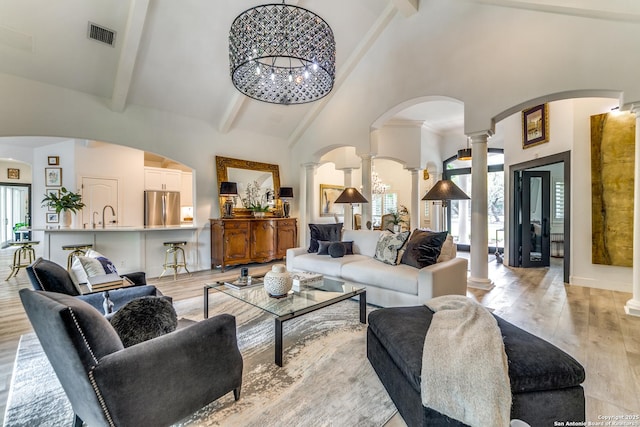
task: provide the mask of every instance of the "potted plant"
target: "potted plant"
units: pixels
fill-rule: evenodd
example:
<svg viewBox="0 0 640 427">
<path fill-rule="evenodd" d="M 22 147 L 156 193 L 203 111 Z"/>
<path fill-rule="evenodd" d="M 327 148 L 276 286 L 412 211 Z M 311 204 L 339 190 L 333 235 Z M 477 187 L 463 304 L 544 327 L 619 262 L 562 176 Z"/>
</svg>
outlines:
<svg viewBox="0 0 640 427">
<path fill-rule="evenodd" d="M 245 208 L 253 212 L 254 217 L 261 218 L 268 212 L 270 207 L 268 203 L 269 197 L 269 190 L 263 190 L 258 182 L 256 181 L 247 185 L 245 197 L 241 199 Z"/>
<path fill-rule="evenodd" d="M 43 207 L 48 207 L 54 209 L 56 213 L 61 214 L 61 225 L 67 227 L 71 225 L 71 213 L 75 213 L 83 208 L 86 205 L 82 202 L 82 198 L 81 194 L 72 192 L 63 187 L 61 187 L 60 193 L 53 192 L 46 194 L 41 203 Z"/>
<path fill-rule="evenodd" d="M 390 221 L 394 226 L 394 231 L 396 232 L 400 231 L 401 224 L 409 225 L 408 216 L 409 218 L 409 212 L 406 206 L 400 205 L 399 209 L 390 210 L 389 214 L 393 216 Z"/>
</svg>

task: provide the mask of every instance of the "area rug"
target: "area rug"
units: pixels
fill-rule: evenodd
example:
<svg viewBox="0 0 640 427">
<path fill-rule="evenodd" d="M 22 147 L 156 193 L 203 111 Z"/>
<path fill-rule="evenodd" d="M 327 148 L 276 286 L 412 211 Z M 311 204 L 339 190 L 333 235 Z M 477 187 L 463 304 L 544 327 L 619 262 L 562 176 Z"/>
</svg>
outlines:
<svg viewBox="0 0 640 427">
<path fill-rule="evenodd" d="M 239 346 L 244 360 L 243 382 L 241 399 L 235 402 L 231 392 L 175 425 L 179 426 L 382 426 L 396 413 L 396 409 L 366 357 L 366 325 L 359 323 L 359 309 L 357 301 L 348 300 L 284 323 L 284 368 L 274 365 L 274 321 L 272 316 L 223 294 L 216 293 L 210 296 L 210 315 L 229 313 L 236 316 Z M 5 418 L 5 426 L 49 426 L 70 425 L 73 418 L 71 407 L 55 375 L 34 334 L 26 334 L 21 339 L 17 354 Z M 203 319 L 202 298 L 174 302 L 179 316 L 196 320 Z"/>
</svg>

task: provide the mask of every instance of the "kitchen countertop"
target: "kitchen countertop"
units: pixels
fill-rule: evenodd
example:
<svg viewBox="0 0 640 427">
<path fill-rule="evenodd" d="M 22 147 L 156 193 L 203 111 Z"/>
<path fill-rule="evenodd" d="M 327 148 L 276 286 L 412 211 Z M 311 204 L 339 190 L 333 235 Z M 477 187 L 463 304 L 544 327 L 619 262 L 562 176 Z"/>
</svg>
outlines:
<svg viewBox="0 0 640 427">
<path fill-rule="evenodd" d="M 184 225 L 168 226 L 108 226 L 104 228 L 100 227 L 92 228 L 93 227 L 81 228 L 76 228 L 72 227 L 66 228 L 56 226 L 52 227 L 32 228 L 33 231 L 56 232 L 128 232 L 151 231 L 183 230 L 194 230 L 198 228 L 192 224 L 182 224 Z"/>
</svg>

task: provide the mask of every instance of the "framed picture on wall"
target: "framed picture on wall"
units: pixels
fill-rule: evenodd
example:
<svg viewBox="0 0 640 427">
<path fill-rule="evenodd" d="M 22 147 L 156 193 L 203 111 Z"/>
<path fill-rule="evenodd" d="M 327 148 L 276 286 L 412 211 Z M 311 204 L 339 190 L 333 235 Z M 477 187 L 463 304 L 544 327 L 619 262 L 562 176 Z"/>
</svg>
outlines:
<svg viewBox="0 0 640 427">
<path fill-rule="evenodd" d="M 330 185 L 324 184 L 320 184 L 320 216 L 323 217 L 330 216 L 334 216 L 334 214 L 340 215 L 344 215 L 344 208 L 342 204 L 336 204 L 334 203 L 337 198 L 342 192 L 344 190 L 344 186 Z"/>
<path fill-rule="evenodd" d="M 522 111 L 522 124 L 523 148 L 528 148 L 540 144 L 545 143 L 549 141 L 549 127 L 548 104 L 544 104 Z"/>
<path fill-rule="evenodd" d="M 14 168 L 8 168 L 7 171 L 7 178 L 10 179 L 20 179 L 20 169 Z"/>
<path fill-rule="evenodd" d="M 45 190 L 45 194 L 48 196 L 53 194 L 54 195 L 58 197 L 60 196 L 60 189 L 54 188 L 48 188 Z M 55 212 L 55 210 L 52 206 L 48 206 L 48 211 L 51 212 Z"/>
<path fill-rule="evenodd" d="M 50 166 L 54 166 L 59 165 L 59 156 L 48 156 L 48 163 L 46 163 Z"/>
<path fill-rule="evenodd" d="M 53 213 L 49 212 L 47 212 L 46 215 L 46 222 L 49 223 L 58 223 L 59 221 L 59 214 L 54 212 Z"/>
<path fill-rule="evenodd" d="M 50 187 L 58 187 L 62 186 L 62 168 L 45 168 L 45 186 Z"/>
</svg>

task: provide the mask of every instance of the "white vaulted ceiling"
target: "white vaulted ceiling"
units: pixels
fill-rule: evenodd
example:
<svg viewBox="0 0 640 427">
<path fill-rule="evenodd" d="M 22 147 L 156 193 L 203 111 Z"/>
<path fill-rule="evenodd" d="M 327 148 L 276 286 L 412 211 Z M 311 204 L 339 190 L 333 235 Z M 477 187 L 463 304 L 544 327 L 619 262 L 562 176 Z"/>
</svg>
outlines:
<svg viewBox="0 0 640 427">
<path fill-rule="evenodd" d="M 265 3 L 252 0 L 0 0 L 0 73 L 47 84 L 99 97 L 117 114 L 132 106 L 142 106 L 203 121 L 223 133 L 242 130 L 295 142 L 324 106 L 324 101 L 301 105 L 283 106 L 264 103 L 244 97 L 233 86 L 229 75 L 228 52 L 228 32 L 233 19 L 244 10 Z M 334 31 L 337 49 L 336 82 L 332 96 L 339 91 L 396 14 L 410 18 L 420 7 L 420 0 L 292 0 L 288 2 L 310 9 L 325 19 Z M 453 3 L 483 3 L 498 7 L 528 9 L 554 13 L 628 21 L 640 21 L 640 2 L 583 0 L 568 2 L 564 0 L 449 0 Z M 435 130 L 448 131 L 454 128 L 462 128 L 463 114 L 461 105 L 438 103 L 403 111 L 395 120 L 426 120 L 426 124 Z M 88 21 L 117 31 L 115 47 L 107 46 L 87 38 Z M 403 42 L 398 42 L 397 50 L 402 53 Z M 431 0 L 421 0 L 427 6 Z"/>
</svg>

